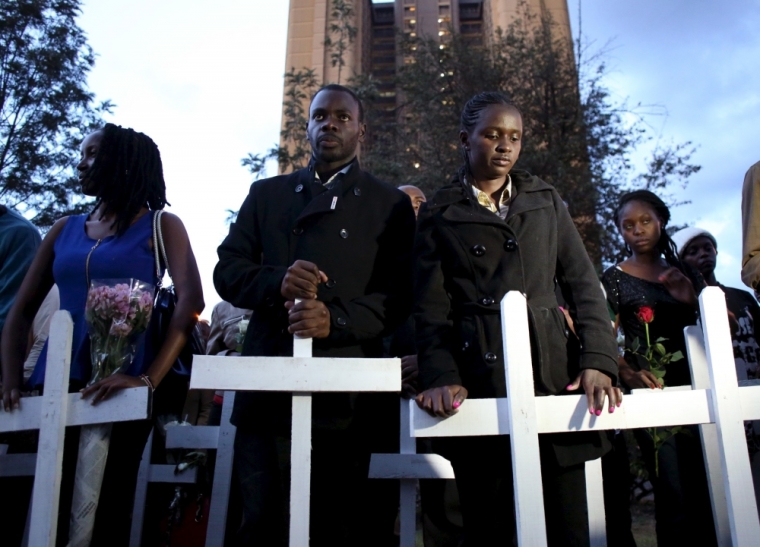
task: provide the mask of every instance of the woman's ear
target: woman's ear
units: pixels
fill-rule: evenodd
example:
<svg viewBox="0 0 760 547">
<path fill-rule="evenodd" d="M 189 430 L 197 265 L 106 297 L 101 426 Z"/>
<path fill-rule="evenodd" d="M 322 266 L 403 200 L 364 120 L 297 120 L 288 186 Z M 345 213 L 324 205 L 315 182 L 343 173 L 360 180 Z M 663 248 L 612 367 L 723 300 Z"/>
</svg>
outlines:
<svg viewBox="0 0 760 547">
<path fill-rule="evenodd" d="M 460 141 L 465 151 L 469 151 L 470 148 L 469 139 L 468 133 L 466 131 L 462 130 L 459 135 Z"/>
</svg>

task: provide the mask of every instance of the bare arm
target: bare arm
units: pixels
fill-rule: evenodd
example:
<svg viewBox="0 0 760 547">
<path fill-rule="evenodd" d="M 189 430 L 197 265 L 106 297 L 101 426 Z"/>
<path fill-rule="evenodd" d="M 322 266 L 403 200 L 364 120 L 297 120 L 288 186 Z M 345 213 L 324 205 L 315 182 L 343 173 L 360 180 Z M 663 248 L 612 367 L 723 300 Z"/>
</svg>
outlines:
<svg viewBox="0 0 760 547">
<path fill-rule="evenodd" d="M 203 298 L 200 276 L 186 230 L 180 219 L 173 214 L 165 213 L 161 219 L 169 265 L 177 298 L 177 304 L 169 326 L 167 336 L 154 360 L 145 373 L 156 388 L 171 368 L 180 352 L 185 345 L 205 305 Z M 83 390 L 83 398 L 94 393 L 93 404 L 107 398 L 115 391 L 129 387 L 136 387 L 145 385 L 140 379 L 120 374 L 116 374 Z"/>
<path fill-rule="evenodd" d="M 56 222 L 43 240 L 18 292 L 3 329 L 1 347 L 2 357 L 3 405 L 6 411 L 19 406 L 19 392 L 23 371 L 23 365 L 32 324 L 36 314 L 54 282 L 53 277 L 54 243 L 64 226 L 68 217 L 64 217 Z"/>
</svg>

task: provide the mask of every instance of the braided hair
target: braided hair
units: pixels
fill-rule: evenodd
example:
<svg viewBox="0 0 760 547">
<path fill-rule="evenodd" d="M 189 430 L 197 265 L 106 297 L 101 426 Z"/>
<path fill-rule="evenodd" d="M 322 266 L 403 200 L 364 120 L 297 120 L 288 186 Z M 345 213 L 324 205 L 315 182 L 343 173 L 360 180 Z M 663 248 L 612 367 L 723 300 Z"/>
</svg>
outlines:
<svg viewBox="0 0 760 547">
<path fill-rule="evenodd" d="M 159 149 L 151 138 L 130 128 L 125 128 L 109 123 L 100 130 L 102 137 L 98 152 L 92 166 L 86 176 L 97 184 L 95 209 L 103 205 L 103 216 L 113 214 L 116 218 L 111 226 L 115 228 L 117 236 L 123 234 L 142 207 L 147 207 L 152 210 L 162 209 L 167 205 L 164 176 Z"/>
<path fill-rule="evenodd" d="M 654 210 L 661 223 L 661 234 L 656 247 L 663 256 L 667 264 L 680 270 L 691 281 L 697 295 L 705 285 L 704 279 L 698 271 L 679 259 L 676 245 L 666 230 L 667 224 L 671 217 L 669 209 L 665 203 L 655 194 L 647 190 L 637 190 L 624 194 L 615 210 L 615 221 L 619 228 L 621 220 L 620 216 L 624 207 L 630 202 L 637 201 L 647 204 Z M 627 253 L 632 254 L 630 248 L 626 245 Z"/>
<path fill-rule="evenodd" d="M 515 109 L 519 114 L 519 110 L 511 99 L 504 93 L 496 91 L 482 92 L 470 98 L 463 108 L 460 119 L 460 131 L 466 132 L 470 135 L 479 122 L 483 111 L 488 107 L 494 105 L 504 105 Z M 463 160 L 463 164 L 458 171 L 458 179 L 464 190 L 465 194 L 468 198 L 473 195 L 472 184 L 474 176 L 469 160 L 469 156 L 463 146 L 461 150 Z M 479 205 L 471 200 L 474 206 Z"/>
</svg>

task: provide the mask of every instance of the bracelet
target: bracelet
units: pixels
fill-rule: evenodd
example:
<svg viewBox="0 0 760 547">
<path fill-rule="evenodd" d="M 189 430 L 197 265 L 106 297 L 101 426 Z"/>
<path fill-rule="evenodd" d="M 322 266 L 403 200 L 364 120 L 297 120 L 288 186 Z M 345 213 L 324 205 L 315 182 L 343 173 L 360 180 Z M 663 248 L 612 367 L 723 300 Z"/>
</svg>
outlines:
<svg viewBox="0 0 760 547">
<path fill-rule="evenodd" d="M 152 382 L 148 376 L 144 374 L 142 374 L 138 377 L 151 389 L 151 393 L 155 392 L 155 388 Z"/>
</svg>

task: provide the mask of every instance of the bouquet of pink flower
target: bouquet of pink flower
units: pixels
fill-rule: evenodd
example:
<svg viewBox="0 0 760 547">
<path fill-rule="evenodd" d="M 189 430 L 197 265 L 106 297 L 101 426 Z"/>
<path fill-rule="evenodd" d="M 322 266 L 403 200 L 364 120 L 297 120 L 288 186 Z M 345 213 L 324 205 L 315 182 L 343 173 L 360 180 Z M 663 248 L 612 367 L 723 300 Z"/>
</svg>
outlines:
<svg viewBox="0 0 760 547">
<path fill-rule="evenodd" d="M 92 375 L 89 384 L 92 384 L 130 366 L 136 349 L 135 344 L 137 336 L 146 330 L 149 324 L 153 307 L 153 286 L 143 281 L 132 279 L 123 280 L 93 280 L 87 297 L 85 316 L 88 325 L 91 344 Z"/>
<path fill-rule="evenodd" d="M 148 327 L 153 309 L 154 289 L 152 285 L 136 279 L 113 279 L 109 280 L 92 280 L 84 309 L 90 337 L 92 372 L 88 386 L 130 366 L 136 352 L 138 338 Z M 109 448 L 112 423 L 83 426 L 80 433 L 78 457 L 69 530 L 69 547 L 89 547 Z"/>
</svg>

